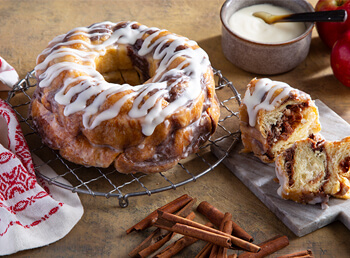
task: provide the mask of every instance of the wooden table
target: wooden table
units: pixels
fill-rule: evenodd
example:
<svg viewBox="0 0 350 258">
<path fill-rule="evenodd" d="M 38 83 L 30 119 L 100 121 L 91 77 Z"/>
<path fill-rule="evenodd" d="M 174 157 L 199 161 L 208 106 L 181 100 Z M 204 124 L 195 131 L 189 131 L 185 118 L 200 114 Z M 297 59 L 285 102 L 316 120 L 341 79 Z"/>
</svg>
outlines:
<svg viewBox="0 0 350 258">
<path fill-rule="evenodd" d="M 198 198 L 198 203 L 205 200 L 213 204 L 221 210 L 231 212 L 235 221 L 254 236 L 256 244 L 278 234 L 287 235 L 291 244 L 277 254 L 283 254 L 311 248 L 316 257 L 348 257 L 350 250 L 350 232 L 342 223 L 336 222 L 303 237 L 298 238 L 223 165 L 219 165 L 216 169 L 195 182 L 170 191 L 131 199 L 129 207 L 123 209 L 118 206 L 118 200 L 114 198 L 94 197 L 85 194 L 80 195 L 85 211 L 81 220 L 66 237 L 48 246 L 18 253 L 12 256 L 19 257 L 74 257 L 83 255 L 97 257 L 125 257 L 148 233 L 126 235 L 125 230 L 155 209 L 185 193 Z M 146 25 L 164 28 L 197 41 L 202 48 L 208 53 L 213 66 L 221 70 L 224 75 L 233 82 L 238 91 L 242 94 L 249 80 L 258 75 L 245 72 L 237 68 L 226 60 L 221 50 L 221 27 L 219 12 L 224 0 L 145 0 L 87 1 L 83 0 L 69 1 L 58 0 L 44 1 L 35 0 L 25 1 L 1 0 L 0 5 L 1 24 L 0 29 L 0 55 L 17 69 L 21 77 L 34 68 L 36 57 L 53 37 L 79 26 L 86 26 L 95 22 L 104 21 L 136 20 Z M 320 99 L 347 121 L 350 122 L 350 90 L 339 83 L 333 75 L 330 66 L 330 52 L 320 40 L 314 29 L 310 52 L 306 60 L 292 71 L 271 78 L 284 81 L 291 85 L 307 92 L 315 99 Z M 205 244 L 201 240 L 184 251 L 178 257 L 194 257 Z M 5 99 L 8 94 L 1 92 L 0 97 Z M 204 221 L 200 214 L 197 221 Z M 315 6 L 316 0 L 310 2 Z"/>
</svg>

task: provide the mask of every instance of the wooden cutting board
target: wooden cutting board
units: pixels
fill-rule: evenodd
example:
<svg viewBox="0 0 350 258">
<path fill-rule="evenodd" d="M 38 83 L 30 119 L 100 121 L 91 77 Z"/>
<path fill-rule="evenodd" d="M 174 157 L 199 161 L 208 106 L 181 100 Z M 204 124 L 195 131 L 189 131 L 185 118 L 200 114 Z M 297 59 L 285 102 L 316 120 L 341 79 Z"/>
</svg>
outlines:
<svg viewBox="0 0 350 258">
<path fill-rule="evenodd" d="M 340 221 L 350 230 L 350 200 L 346 200 L 330 198 L 327 209 L 322 209 L 320 204 L 314 205 L 309 205 L 299 204 L 292 201 L 282 199 L 277 193 L 279 184 L 274 181 L 276 177 L 274 164 L 265 164 L 251 154 L 245 154 L 239 153 L 243 146 L 240 140 L 229 155 L 223 162 L 264 204 L 293 232 L 300 237 L 312 232 L 336 220 Z M 321 101 L 316 100 L 316 104 L 319 108 L 320 120 L 322 127 L 321 134 L 328 140 L 339 140 L 350 135 L 350 125 Z M 222 149 L 214 146 L 212 150 L 216 156 L 222 155 Z M 223 141 L 222 144 L 227 146 L 231 141 Z"/>
</svg>

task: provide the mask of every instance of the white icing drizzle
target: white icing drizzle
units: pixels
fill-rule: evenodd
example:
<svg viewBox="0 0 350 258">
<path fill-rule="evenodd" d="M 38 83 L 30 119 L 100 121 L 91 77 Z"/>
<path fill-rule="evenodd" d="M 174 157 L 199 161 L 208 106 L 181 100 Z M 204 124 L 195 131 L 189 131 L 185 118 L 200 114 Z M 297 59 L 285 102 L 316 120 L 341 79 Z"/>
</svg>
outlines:
<svg viewBox="0 0 350 258">
<path fill-rule="evenodd" d="M 128 22 L 125 26 L 113 31 L 107 28 L 106 25 L 112 27 L 118 24 L 107 22 L 101 22 L 88 27 L 80 27 L 70 31 L 66 34 L 60 35 L 53 39 L 42 53 L 46 57 L 44 61 L 37 65 L 35 70 L 47 70 L 39 76 L 39 87 L 49 87 L 55 79 L 64 71 L 74 71 L 81 72 L 80 76 L 65 79 L 62 87 L 55 95 L 55 100 L 60 104 L 65 106 L 63 115 L 68 116 L 77 112 L 82 112 L 84 128 L 93 129 L 104 121 L 116 117 L 124 103 L 130 99 L 135 99 L 128 115 L 132 118 L 140 118 L 143 134 L 147 136 L 152 134 L 157 125 L 161 124 L 170 115 L 184 105 L 196 99 L 201 94 L 201 77 L 206 71 L 210 63 L 207 54 L 201 48 L 191 49 L 197 43 L 184 37 L 173 34 L 163 35 L 152 43 L 155 38 L 165 31 L 157 28 L 149 28 L 141 24 L 137 29 L 132 27 L 137 22 Z M 149 31 L 154 32 L 146 38 L 137 54 L 143 56 L 153 53 L 153 59 L 161 61 L 151 82 L 143 85 L 133 86 L 126 84 L 118 84 L 106 82 L 101 74 L 96 71 L 95 59 L 105 54 L 108 48 L 117 48 L 119 44 L 133 45 Z M 163 108 L 161 99 L 168 94 L 172 88 L 181 82 L 186 82 L 186 88 L 180 96 Z M 99 113 L 99 108 L 110 95 L 128 90 L 128 93 L 117 101 L 110 108 Z M 94 37 L 107 38 L 99 44 L 95 44 L 79 39 L 64 41 L 66 35 L 73 36 L 82 36 L 90 38 Z M 184 61 L 175 68 L 168 70 L 169 65 L 180 56 L 186 57 Z M 158 91 L 149 97 L 146 101 L 142 102 L 143 98 L 153 90 Z M 81 49 L 73 49 L 69 46 L 77 43 L 82 45 Z M 177 78 L 171 84 L 164 79 L 169 78 Z M 177 47 L 186 45 L 190 47 L 176 51 Z M 56 58 L 65 58 L 64 62 L 55 62 Z M 93 96 L 96 98 L 87 106 L 87 101 Z M 57 48 L 62 45 L 65 48 Z M 165 43 L 169 45 L 164 48 Z"/>
<path fill-rule="evenodd" d="M 242 103 L 246 105 L 249 118 L 249 126 L 254 127 L 256 123 L 257 112 L 262 109 L 268 111 L 275 109 L 275 107 L 279 105 L 281 100 L 287 96 L 293 88 L 286 83 L 278 81 L 273 81 L 267 78 L 262 78 L 256 82 L 254 91 L 251 93 L 249 88 L 247 89 Z M 273 95 L 277 89 L 283 89 L 278 96 L 271 101 Z M 264 95 L 265 99 L 263 100 Z"/>
</svg>

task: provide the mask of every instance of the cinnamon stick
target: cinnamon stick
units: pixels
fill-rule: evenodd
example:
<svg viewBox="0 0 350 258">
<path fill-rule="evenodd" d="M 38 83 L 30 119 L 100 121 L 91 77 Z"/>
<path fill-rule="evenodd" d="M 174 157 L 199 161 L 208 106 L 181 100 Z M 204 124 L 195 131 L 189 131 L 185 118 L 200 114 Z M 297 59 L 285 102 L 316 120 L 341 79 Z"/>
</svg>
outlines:
<svg viewBox="0 0 350 258">
<path fill-rule="evenodd" d="M 174 232 L 170 232 L 166 230 L 158 228 L 152 232 L 148 237 L 132 250 L 128 255 L 131 257 L 136 257 L 140 251 L 141 251 L 151 246 L 158 247 L 158 245 L 162 246 L 164 244 L 161 242 L 166 241 L 162 239 L 166 239 L 167 241 L 171 239 Z M 170 235 L 170 239 L 169 237 Z"/>
<path fill-rule="evenodd" d="M 275 237 L 270 239 L 266 241 L 259 244 L 261 248 L 261 250 L 257 253 L 247 252 L 243 253 L 238 256 L 240 258 L 259 258 L 264 257 L 277 251 L 289 245 L 289 241 L 287 237 L 288 236 L 277 236 Z"/>
<path fill-rule="evenodd" d="M 233 227 L 232 226 L 232 222 L 233 224 L 232 220 L 229 220 L 224 223 L 224 227 L 222 231 L 225 233 L 231 234 L 232 232 Z M 217 257 L 219 258 L 223 258 L 227 256 L 227 249 L 225 248 L 220 247 L 218 251 Z"/>
<path fill-rule="evenodd" d="M 206 201 L 202 201 L 198 206 L 196 210 L 202 214 L 211 222 L 217 227 L 219 227 L 224 216 L 224 213 L 219 210 L 215 207 Z M 237 237 L 246 240 L 246 241 L 253 242 L 253 237 L 249 234 L 237 224 L 233 221 L 233 229 L 232 234 Z"/>
<path fill-rule="evenodd" d="M 176 234 L 173 232 L 169 232 L 164 238 L 156 242 L 155 244 L 148 247 L 139 252 L 138 251 L 138 256 L 144 258 L 148 257 L 148 256 L 156 251 L 160 248 Z M 192 220 L 196 217 L 195 216 L 194 212 L 191 212 L 186 218 L 190 220 Z"/>
<path fill-rule="evenodd" d="M 189 246 L 198 241 L 198 239 L 193 237 L 185 236 L 182 237 L 170 245 L 161 252 L 154 257 L 159 258 L 169 258 L 173 256 L 181 251 L 185 248 Z M 215 226 L 211 223 L 209 222 L 205 225 L 211 227 Z"/>
<path fill-rule="evenodd" d="M 225 232 L 223 233 L 228 233 L 223 231 L 225 223 L 228 221 L 232 221 L 232 214 L 227 212 L 224 215 L 224 216 L 219 227 L 219 230 Z M 214 247 L 213 245 L 209 258 L 213 258 L 220 257 L 219 255 L 219 251 L 223 251 L 224 249 L 225 248 L 221 247 L 215 245 Z M 229 232 L 230 235 L 233 232 Z"/>
<path fill-rule="evenodd" d="M 314 257 L 312 252 L 309 248 L 308 250 L 301 251 L 285 255 L 283 255 L 276 258 L 299 258 Z"/>
<path fill-rule="evenodd" d="M 171 239 L 172 239 L 175 234 L 175 232 L 170 232 L 165 230 L 159 229 L 159 230 L 167 232 L 159 237 L 158 241 L 157 241 L 153 243 L 147 247 L 141 250 L 131 257 L 141 257 L 143 258 L 148 256 L 156 251 L 160 248 L 167 242 Z"/>
<path fill-rule="evenodd" d="M 168 248 L 164 250 L 160 253 L 155 256 L 157 258 L 166 258 L 171 257 L 174 255 L 178 253 L 186 247 L 189 246 L 197 241 L 198 241 L 198 239 L 191 237 L 187 236 L 185 236 L 176 241 L 170 246 L 168 246 Z"/>
<path fill-rule="evenodd" d="M 186 236 L 190 236 L 196 238 L 221 246 L 228 248 L 230 248 L 232 244 L 229 237 L 206 231 L 205 230 L 190 226 L 178 223 L 177 223 L 171 227 L 168 227 L 157 222 L 157 226 L 162 227 L 165 229 L 179 233 Z"/>
<path fill-rule="evenodd" d="M 171 213 L 175 212 L 180 209 L 193 199 L 193 198 L 185 194 L 176 199 L 169 203 L 159 208 L 151 213 L 146 217 L 142 220 L 127 230 L 126 231 L 127 235 L 128 234 L 134 231 L 141 231 L 151 226 L 156 222 L 157 218 L 157 210 L 160 210 L 165 211 Z"/>
<path fill-rule="evenodd" d="M 154 252 L 160 248 L 176 234 L 176 233 L 166 230 L 158 228 L 152 232 L 144 241 L 132 250 L 129 254 L 130 257 L 140 256 L 140 253 L 146 256 L 147 256 L 148 252 L 150 254 Z M 192 208 L 197 199 L 195 197 L 176 213 L 179 216 L 186 217 L 190 215 L 189 219 L 194 219 L 194 217 L 191 213 Z"/>
<path fill-rule="evenodd" d="M 205 241 L 224 247 L 232 249 L 234 244 L 235 245 L 245 250 L 252 252 L 258 252 L 260 249 L 260 247 L 254 244 L 244 240 L 218 230 L 211 228 L 199 223 L 193 221 L 187 220 L 181 217 L 165 212 L 158 210 L 158 219 L 155 225 L 168 230 L 198 238 Z M 181 232 L 177 231 L 181 230 Z"/>
<path fill-rule="evenodd" d="M 229 258 L 237 258 L 238 257 L 237 254 L 232 254 L 227 257 Z"/>
<path fill-rule="evenodd" d="M 215 207 L 207 202 L 208 201 L 202 201 L 197 207 L 197 211 L 204 215 L 205 217 L 217 227 L 219 227 L 224 216 L 224 213 L 223 213 Z"/>
<path fill-rule="evenodd" d="M 205 258 L 209 257 L 213 244 L 208 242 L 196 256 L 195 258 Z"/>
</svg>

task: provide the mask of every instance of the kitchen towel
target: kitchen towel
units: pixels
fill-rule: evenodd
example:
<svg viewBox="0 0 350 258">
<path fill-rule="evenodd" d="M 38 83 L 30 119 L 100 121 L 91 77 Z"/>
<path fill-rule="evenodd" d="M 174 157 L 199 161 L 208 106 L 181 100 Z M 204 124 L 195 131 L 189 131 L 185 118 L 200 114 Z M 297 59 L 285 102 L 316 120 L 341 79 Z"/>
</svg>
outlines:
<svg viewBox="0 0 350 258">
<path fill-rule="evenodd" d="M 34 163 L 42 163 L 38 157 L 33 154 L 32 156 L 25 140 L 15 113 L 11 107 L 4 101 L 0 99 L 0 255 L 8 255 L 22 250 L 34 248 L 47 245 L 56 241 L 67 235 L 78 222 L 83 214 L 83 207 L 77 194 L 54 185 L 51 185 L 42 179 L 36 178 L 34 170 Z M 49 166 L 45 165 L 37 169 L 43 174 L 50 178 L 57 175 Z M 70 184 L 63 179 L 60 179 L 62 183 Z"/>
<path fill-rule="evenodd" d="M 0 91 L 7 91 L 11 90 L 12 86 L 19 81 L 19 77 L 18 74 L 14 68 L 10 65 L 1 57 L 0 58 Z"/>
</svg>

